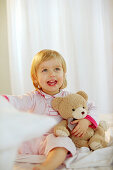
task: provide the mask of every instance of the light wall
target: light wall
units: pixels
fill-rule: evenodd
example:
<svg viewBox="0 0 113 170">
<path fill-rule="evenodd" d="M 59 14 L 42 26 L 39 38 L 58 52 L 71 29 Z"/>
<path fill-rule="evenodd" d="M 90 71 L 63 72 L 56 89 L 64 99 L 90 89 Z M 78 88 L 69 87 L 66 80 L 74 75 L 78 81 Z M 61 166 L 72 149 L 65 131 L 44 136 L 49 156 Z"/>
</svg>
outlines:
<svg viewBox="0 0 113 170">
<path fill-rule="evenodd" d="M 7 20 L 6 5 L 6 0 L 0 0 L 0 94 L 11 94 L 10 78 L 9 69 L 9 61 L 8 46 L 8 41 L 7 26 Z"/>
</svg>

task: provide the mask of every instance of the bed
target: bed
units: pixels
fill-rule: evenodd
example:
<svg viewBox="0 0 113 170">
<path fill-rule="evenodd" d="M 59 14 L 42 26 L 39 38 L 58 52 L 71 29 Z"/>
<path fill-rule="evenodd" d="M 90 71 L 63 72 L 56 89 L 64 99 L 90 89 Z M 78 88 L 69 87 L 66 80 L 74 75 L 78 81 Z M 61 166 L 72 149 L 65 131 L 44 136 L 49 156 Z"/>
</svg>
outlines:
<svg viewBox="0 0 113 170">
<path fill-rule="evenodd" d="M 108 145 L 106 148 L 95 150 L 97 151 L 91 152 L 88 148 L 82 147 L 84 148 L 77 149 L 77 154 L 76 156 L 65 161 L 63 165 L 58 168 L 60 170 L 67 170 L 65 169 L 72 170 L 84 170 L 113 170 L 113 114 L 100 114 L 99 119 L 107 121 L 108 125 L 108 129 L 106 133 L 106 140 L 108 141 Z M 41 155 L 40 156 L 34 155 L 17 155 L 14 165 L 13 170 L 31 170 L 34 166 L 35 164 L 40 163 L 44 161 L 45 157 Z"/>
</svg>

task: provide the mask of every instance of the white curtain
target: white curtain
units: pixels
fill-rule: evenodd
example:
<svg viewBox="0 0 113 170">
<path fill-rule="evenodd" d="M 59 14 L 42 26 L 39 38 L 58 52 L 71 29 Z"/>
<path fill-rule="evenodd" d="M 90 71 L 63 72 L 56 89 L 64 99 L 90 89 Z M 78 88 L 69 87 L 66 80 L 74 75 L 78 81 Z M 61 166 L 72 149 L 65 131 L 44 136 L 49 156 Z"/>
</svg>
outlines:
<svg viewBox="0 0 113 170">
<path fill-rule="evenodd" d="M 75 93 L 78 90 L 83 90 L 87 92 L 89 96 L 89 100 L 95 101 L 99 113 L 113 113 L 113 30 L 113 0 L 31 0 L 7 0 L 8 31 L 9 39 L 10 68 L 12 94 L 22 94 L 30 90 L 34 90 L 30 76 L 30 71 L 31 61 L 33 57 L 38 51 L 46 48 L 51 49 L 57 50 L 62 54 L 65 59 L 67 63 L 67 75 L 68 85 L 67 89 Z"/>
</svg>

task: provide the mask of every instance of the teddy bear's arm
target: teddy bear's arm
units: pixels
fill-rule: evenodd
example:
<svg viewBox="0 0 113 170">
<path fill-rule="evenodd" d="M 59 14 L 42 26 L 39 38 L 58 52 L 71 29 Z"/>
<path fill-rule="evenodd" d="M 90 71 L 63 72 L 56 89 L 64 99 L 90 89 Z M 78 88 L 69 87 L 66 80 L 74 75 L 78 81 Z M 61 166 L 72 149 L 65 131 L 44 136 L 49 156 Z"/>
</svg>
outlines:
<svg viewBox="0 0 113 170">
<path fill-rule="evenodd" d="M 68 121 L 64 120 L 62 121 L 54 127 L 54 132 L 55 136 L 69 136 L 70 134 L 69 130 L 67 128 L 67 122 Z"/>
</svg>

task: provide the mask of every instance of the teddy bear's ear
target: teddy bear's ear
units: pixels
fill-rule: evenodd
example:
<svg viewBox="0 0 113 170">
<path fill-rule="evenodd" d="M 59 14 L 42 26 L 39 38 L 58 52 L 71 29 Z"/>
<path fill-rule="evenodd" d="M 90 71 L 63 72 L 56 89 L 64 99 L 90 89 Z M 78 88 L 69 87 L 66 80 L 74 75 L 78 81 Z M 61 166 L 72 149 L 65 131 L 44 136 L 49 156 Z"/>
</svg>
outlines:
<svg viewBox="0 0 113 170">
<path fill-rule="evenodd" d="M 88 95 L 83 91 L 78 91 L 77 94 L 81 95 L 87 102 L 88 99 Z"/>
<path fill-rule="evenodd" d="M 57 97 L 53 99 L 51 104 L 54 110 L 57 111 L 59 110 L 59 104 L 61 103 L 62 99 L 62 97 Z"/>
</svg>

